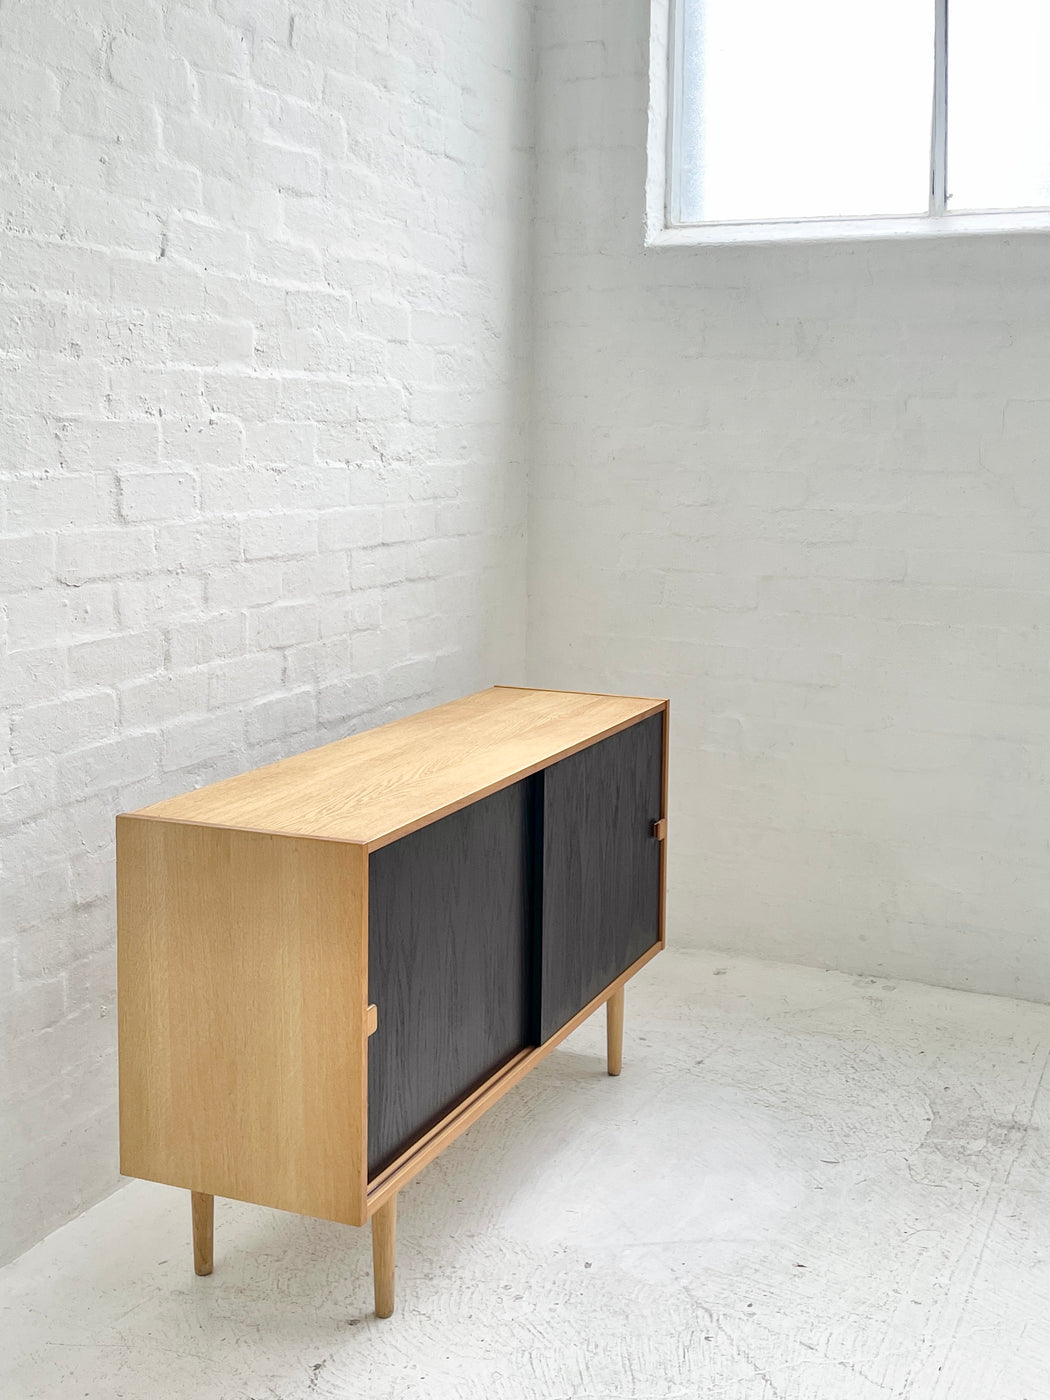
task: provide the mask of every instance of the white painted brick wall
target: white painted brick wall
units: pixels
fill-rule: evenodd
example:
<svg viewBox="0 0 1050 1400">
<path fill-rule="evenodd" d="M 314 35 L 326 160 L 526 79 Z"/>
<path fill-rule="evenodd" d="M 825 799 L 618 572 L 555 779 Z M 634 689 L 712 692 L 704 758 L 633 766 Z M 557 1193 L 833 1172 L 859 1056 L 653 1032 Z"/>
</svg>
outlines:
<svg viewBox="0 0 1050 1400">
<path fill-rule="evenodd" d="M 644 0 L 538 0 L 539 85 L 533 93 L 529 0 L 320 0 L 302 8 L 282 0 L 5 0 L 0 9 L 0 607 L 0 860 L 0 1193 L 0 1258 L 28 1243 L 115 1184 L 112 823 L 114 813 L 521 671 L 524 654 L 526 467 L 531 464 L 528 667 L 532 683 L 670 693 L 673 703 L 672 933 L 700 944 L 1050 999 L 1048 687 L 1050 680 L 1050 335 L 1045 308 L 1048 239 L 643 252 L 647 13 Z"/>
<path fill-rule="evenodd" d="M 672 696 L 671 936 L 719 948 L 1050 1000 L 1050 299 L 1050 235 L 890 244 L 643 251 L 648 7 L 644 0 L 540 0 L 534 491 L 530 519 L 529 683 L 631 690 Z"/>
<path fill-rule="evenodd" d="M 10 1255 L 116 1184 L 112 839 L 113 814 L 501 679 L 520 679 L 524 655 L 525 371 L 531 121 L 531 15 L 528 0 L 311 0 L 4 0 L 0 14 L 0 569 L 2 917 L 0 921 L 0 1258 Z"/>
</svg>

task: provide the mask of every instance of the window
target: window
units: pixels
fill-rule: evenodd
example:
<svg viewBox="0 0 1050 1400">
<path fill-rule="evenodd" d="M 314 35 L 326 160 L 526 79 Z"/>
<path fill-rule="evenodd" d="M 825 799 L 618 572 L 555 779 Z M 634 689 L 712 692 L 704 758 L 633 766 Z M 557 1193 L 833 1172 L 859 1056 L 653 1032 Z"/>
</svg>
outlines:
<svg viewBox="0 0 1050 1400">
<path fill-rule="evenodd" d="M 653 0 L 653 96 L 650 138 L 649 239 L 650 243 L 873 236 L 1050 227 L 1050 0 L 662 0 Z"/>
</svg>

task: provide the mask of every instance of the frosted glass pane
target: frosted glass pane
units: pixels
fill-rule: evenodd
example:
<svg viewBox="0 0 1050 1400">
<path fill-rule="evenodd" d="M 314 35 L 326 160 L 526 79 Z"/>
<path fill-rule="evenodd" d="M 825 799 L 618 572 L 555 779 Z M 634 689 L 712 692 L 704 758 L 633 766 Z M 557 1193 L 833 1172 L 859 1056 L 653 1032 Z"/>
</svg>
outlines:
<svg viewBox="0 0 1050 1400">
<path fill-rule="evenodd" d="M 922 213 L 928 209 L 934 42 L 934 0 L 679 0 L 683 7 L 683 72 L 679 164 L 681 216 L 685 222 L 734 221 Z"/>
<path fill-rule="evenodd" d="M 947 186 L 950 211 L 1050 206 L 1050 2 L 1042 0 L 949 0 L 948 61 L 948 141 Z"/>
</svg>

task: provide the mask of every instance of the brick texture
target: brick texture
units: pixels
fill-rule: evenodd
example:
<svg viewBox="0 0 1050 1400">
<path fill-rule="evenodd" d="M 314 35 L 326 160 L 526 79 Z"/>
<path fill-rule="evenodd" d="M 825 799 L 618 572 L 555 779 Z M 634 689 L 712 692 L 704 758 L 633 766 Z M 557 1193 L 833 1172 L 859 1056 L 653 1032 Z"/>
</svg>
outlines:
<svg viewBox="0 0 1050 1400">
<path fill-rule="evenodd" d="M 113 814 L 498 680 L 521 680 L 524 660 L 525 372 L 532 79 L 531 16 L 527 0 L 430 0 L 424 3 L 251 0 L 5 0 L 0 10 L 0 316 L 0 581 L 2 917 L 0 921 L 0 1258 L 10 1255 L 116 1185 L 113 860 Z"/>
<path fill-rule="evenodd" d="M 530 683 L 672 696 L 671 937 L 719 948 L 1050 1001 L 1047 698 L 1050 687 L 1050 373 L 1045 236 L 811 247 L 643 250 L 648 4 L 638 1 L 499 0 L 84 0 L 5 0 L 0 7 L 0 307 L 0 660 L 0 900 L 0 1258 L 30 1242 L 115 1185 L 112 832 L 114 813 L 525 670 Z"/>
</svg>

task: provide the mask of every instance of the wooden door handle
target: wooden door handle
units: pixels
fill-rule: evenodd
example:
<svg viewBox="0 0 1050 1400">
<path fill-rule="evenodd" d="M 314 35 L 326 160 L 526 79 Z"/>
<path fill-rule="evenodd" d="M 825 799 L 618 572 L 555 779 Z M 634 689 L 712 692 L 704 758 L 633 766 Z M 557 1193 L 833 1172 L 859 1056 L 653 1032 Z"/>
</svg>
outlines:
<svg viewBox="0 0 1050 1400">
<path fill-rule="evenodd" d="M 652 832 L 652 836 L 656 839 L 661 841 L 666 838 L 667 822 L 666 818 L 661 818 L 653 821 Z"/>
<path fill-rule="evenodd" d="M 373 1003 L 366 1006 L 366 1032 L 369 1037 L 376 1032 L 378 1024 L 378 1010 L 377 1005 Z"/>
</svg>

